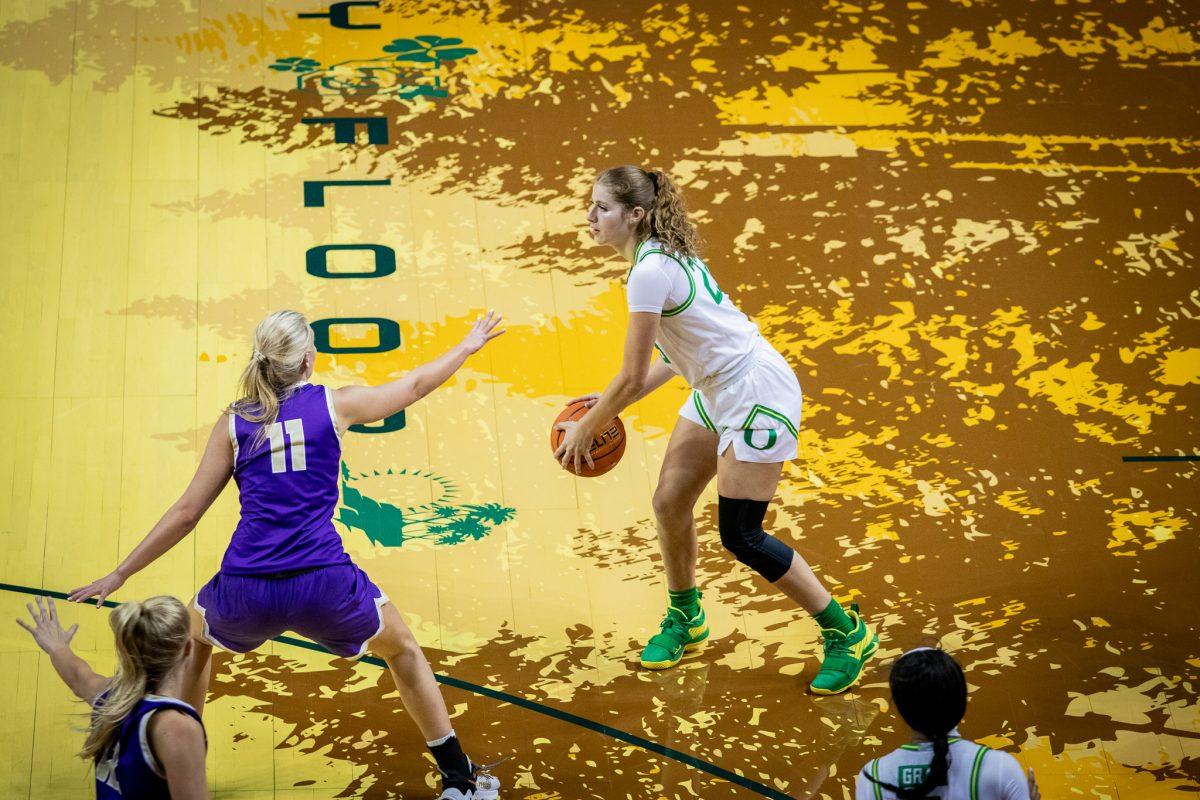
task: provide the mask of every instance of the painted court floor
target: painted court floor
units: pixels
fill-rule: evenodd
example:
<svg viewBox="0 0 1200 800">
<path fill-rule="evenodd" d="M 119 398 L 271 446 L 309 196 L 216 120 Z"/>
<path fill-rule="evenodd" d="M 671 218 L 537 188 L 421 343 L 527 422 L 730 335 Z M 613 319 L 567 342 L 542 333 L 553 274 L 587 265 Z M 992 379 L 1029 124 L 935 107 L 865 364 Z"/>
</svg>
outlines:
<svg viewBox="0 0 1200 800">
<path fill-rule="evenodd" d="M 483 309 L 502 310 L 510 330 L 439 391 L 381 427 L 347 436 L 337 523 L 349 551 L 390 595 L 427 650 L 467 749 L 485 759 L 512 756 L 498 771 L 509 798 L 847 798 L 863 763 L 906 740 L 886 688 L 888 664 L 909 647 L 939 642 L 963 664 L 972 692 L 962 731 L 1035 769 L 1045 798 L 1173 798 L 1200 792 L 1200 646 L 1197 631 L 1200 507 L 1200 7 L 1189 0 L 872 0 L 640 2 L 573 0 L 391 0 L 351 3 L 204 0 L 0 0 L 0 415 L 0 797 L 86 798 L 92 776 L 76 757 L 85 716 L 14 619 L 34 592 L 65 592 L 111 570 L 181 492 L 247 358 L 253 324 L 280 307 L 306 312 L 318 333 L 317 381 L 335 386 L 381 382 L 452 346 Z M 687 389 L 677 380 L 624 413 L 630 444 L 620 465 L 601 479 L 573 479 L 549 457 L 548 425 L 568 397 L 600 388 L 620 365 L 626 265 L 590 243 L 583 216 L 595 172 L 622 162 L 666 168 L 684 187 L 715 278 L 794 366 L 806 396 L 799 459 L 788 466 L 767 526 L 806 557 L 841 600 L 858 602 L 883 635 L 880 654 L 853 693 L 821 699 L 804 691 L 818 665 L 817 627 L 720 549 L 713 487 L 699 502 L 700 576 L 714 637 L 708 649 L 665 674 L 640 671 L 635 662 L 666 601 L 650 501 L 669 432 Z M 207 713 L 210 785 L 218 798 L 434 797 L 433 767 L 380 667 L 335 660 L 295 642 L 276 642 L 249 656 L 218 655 Z M 116 601 L 167 592 L 186 599 L 215 571 L 238 514 L 230 487 L 190 537 L 119 591 Z M 69 607 L 80 651 L 104 670 L 114 666 L 106 610 Z"/>
</svg>

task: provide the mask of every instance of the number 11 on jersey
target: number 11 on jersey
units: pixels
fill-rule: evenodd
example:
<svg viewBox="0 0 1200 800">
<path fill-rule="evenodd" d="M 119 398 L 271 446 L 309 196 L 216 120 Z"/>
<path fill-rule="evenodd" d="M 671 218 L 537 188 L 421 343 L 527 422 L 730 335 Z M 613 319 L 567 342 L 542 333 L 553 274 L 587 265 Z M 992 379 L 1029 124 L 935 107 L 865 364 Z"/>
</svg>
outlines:
<svg viewBox="0 0 1200 800">
<path fill-rule="evenodd" d="M 270 443 L 272 473 L 282 473 L 287 471 L 287 465 L 285 456 L 286 440 L 290 440 L 290 447 L 292 471 L 306 471 L 305 443 L 303 425 L 302 420 L 298 418 L 272 424 L 268 430 L 268 436 Z"/>
</svg>

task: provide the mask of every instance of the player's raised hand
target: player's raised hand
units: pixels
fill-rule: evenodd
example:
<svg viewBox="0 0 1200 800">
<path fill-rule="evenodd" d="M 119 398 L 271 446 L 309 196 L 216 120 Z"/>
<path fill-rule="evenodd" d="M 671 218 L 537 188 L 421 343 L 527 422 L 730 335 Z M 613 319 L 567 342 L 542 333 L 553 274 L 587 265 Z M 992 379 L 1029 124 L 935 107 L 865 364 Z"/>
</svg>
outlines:
<svg viewBox="0 0 1200 800">
<path fill-rule="evenodd" d="M 41 596 L 35 598 L 37 606 L 35 610 L 34 604 L 26 604 L 33 621 L 33 626 L 20 619 L 16 620 L 18 624 L 32 635 L 35 641 L 41 649 L 48 653 L 58 647 L 69 647 L 71 640 L 77 631 L 78 623 L 65 630 L 61 627 L 53 599 L 47 598 L 45 607 Z"/>
<path fill-rule="evenodd" d="M 98 607 L 102 606 L 105 599 L 124 584 L 125 578 L 115 571 L 105 576 L 71 592 L 68 598 L 71 602 L 83 602 L 94 596 L 97 598 L 96 603 Z"/>
<path fill-rule="evenodd" d="M 462 345 L 467 351 L 469 355 L 479 351 L 487 342 L 505 333 L 505 329 L 498 329 L 503 317 L 494 311 L 489 311 L 487 315 L 479 317 L 474 325 L 462 341 Z"/>
</svg>

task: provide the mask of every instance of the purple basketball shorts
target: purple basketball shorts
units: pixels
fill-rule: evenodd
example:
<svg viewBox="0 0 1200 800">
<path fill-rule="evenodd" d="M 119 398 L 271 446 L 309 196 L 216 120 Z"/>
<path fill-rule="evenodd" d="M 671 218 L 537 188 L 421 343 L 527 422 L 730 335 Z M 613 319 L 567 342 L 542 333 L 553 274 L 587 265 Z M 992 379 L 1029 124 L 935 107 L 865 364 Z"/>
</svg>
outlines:
<svg viewBox="0 0 1200 800">
<path fill-rule="evenodd" d="M 389 599 L 356 564 L 346 564 L 319 568 L 282 577 L 246 576 L 218 574 L 200 589 L 193 602 L 205 622 L 205 639 L 222 649 L 242 653 L 254 650 L 268 640 L 290 630 L 316 642 L 342 658 L 357 658 L 363 655 L 368 642 L 383 629 L 382 607 Z"/>
</svg>

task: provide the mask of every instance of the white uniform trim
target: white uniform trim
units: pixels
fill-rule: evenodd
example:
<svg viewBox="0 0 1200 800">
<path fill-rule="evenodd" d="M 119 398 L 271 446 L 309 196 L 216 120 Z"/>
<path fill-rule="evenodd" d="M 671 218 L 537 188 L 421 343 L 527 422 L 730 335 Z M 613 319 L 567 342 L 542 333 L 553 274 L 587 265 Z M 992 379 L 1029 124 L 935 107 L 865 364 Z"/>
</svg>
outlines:
<svg viewBox="0 0 1200 800">
<path fill-rule="evenodd" d="M 144 761 L 157 776 L 164 779 L 166 778 L 165 774 L 155 757 L 150 747 L 148 737 L 148 733 L 147 729 L 150 718 L 157 713 L 158 708 L 146 714 L 140 719 L 138 735 L 140 749 Z"/>
<path fill-rule="evenodd" d="M 361 658 L 366 652 L 369 643 L 381 633 L 384 627 L 384 623 L 382 607 L 390 601 L 382 589 L 379 589 L 380 593 L 379 597 L 375 599 L 376 610 L 379 618 L 379 623 L 375 633 L 365 639 L 357 653 L 348 657 L 351 660 L 356 660 Z"/>
<path fill-rule="evenodd" d="M 160 711 L 166 710 L 170 707 L 162 707 L 154 709 L 142 716 L 139 722 L 138 737 L 139 745 L 144 761 L 157 776 L 165 780 L 166 776 L 164 771 L 154 755 L 149 743 L 148 732 L 148 725 L 152 716 Z M 175 698 L 153 694 L 147 694 L 144 699 L 153 700 L 169 700 L 182 706 L 193 708 L 188 704 Z"/>
<path fill-rule="evenodd" d="M 335 434 L 340 441 L 342 434 L 339 427 L 339 423 L 335 407 L 333 396 L 333 391 L 327 386 L 323 386 L 329 414 L 330 418 Z"/>
<path fill-rule="evenodd" d="M 235 425 L 236 414 L 232 412 L 228 412 L 228 423 L 229 435 L 233 451 L 233 459 L 236 466 L 239 450 Z"/>
<path fill-rule="evenodd" d="M 248 652 L 236 650 L 218 641 L 211 632 L 206 615 L 206 609 L 198 602 L 198 593 L 193 597 L 192 604 L 201 617 L 204 623 L 202 639 L 208 644 L 226 652 L 237 653 Z"/>
</svg>

